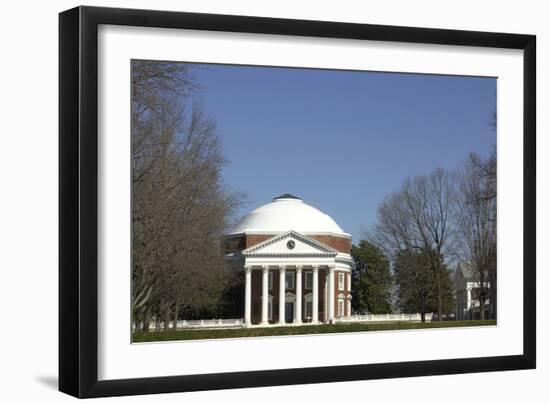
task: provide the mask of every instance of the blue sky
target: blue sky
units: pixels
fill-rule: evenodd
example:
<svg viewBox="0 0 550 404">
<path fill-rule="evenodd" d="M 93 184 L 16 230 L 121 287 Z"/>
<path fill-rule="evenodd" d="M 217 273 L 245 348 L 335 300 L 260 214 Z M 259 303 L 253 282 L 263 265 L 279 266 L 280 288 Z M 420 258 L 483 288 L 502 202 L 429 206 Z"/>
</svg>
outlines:
<svg viewBox="0 0 550 404">
<path fill-rule="evenodd" d="M 224 171 L 224 179 L 230 187 L 247 193 L 249 204 L 240 211 L 241 215 L 283 193 L 293 193 L 331 216 L 357 242 L 362 234 L 361 227 L 375 224 L 377 207 L 386 194 L 398 188 L 406 177 L 428 173 L 438 166 L 455 170 L 471 151 L 487 156 L 496 140 L 494 132 L 489 124 L 492 113 L 496 110 L 496 79 L 474 77 L 258 67 L 197 64 L 194 73 L 202 87 L 197 95 L 204 105 L 209 116 L 215 120 L 228 164 Z"/>
</svg>

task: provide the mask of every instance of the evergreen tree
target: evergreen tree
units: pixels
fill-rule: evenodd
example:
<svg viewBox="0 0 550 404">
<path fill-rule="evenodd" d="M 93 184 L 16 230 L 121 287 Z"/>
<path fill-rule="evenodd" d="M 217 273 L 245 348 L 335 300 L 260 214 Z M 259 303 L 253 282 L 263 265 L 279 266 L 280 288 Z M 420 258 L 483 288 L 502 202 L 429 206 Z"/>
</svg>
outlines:
<svg viewBox="0 0 550 404">
<path fill-rule="evenodd" d="M 420 313 L 425 322 L 425 314 L 431 312 L 437 312 L 440 307 L 442 313 L 452 312 L 454 308 L 454 301 L 451 277 L 441 255 L 436 258 L 440 261 L 436 267 L 439 273 L 435 274 L 433 265 L 434 251 L 422 249 L 403 249 L 396 254 L 394 274 L 397 287 L 398 305 L 403 312 L 410 313 Z"/>
<path fill-rule="evenodd" d="M 389 261 L 379 248 L 365 240 L 361 240 L 358 246 L 353 246 L 351 253 L 354 260 L 354 266 L 352 270 L 352 307 L 354 312 L 362 313 L 366 312 L 374 314 L 382 314 L 391 312 L 391 297 L 392 277 L 390 271 Z"/>
</svg>

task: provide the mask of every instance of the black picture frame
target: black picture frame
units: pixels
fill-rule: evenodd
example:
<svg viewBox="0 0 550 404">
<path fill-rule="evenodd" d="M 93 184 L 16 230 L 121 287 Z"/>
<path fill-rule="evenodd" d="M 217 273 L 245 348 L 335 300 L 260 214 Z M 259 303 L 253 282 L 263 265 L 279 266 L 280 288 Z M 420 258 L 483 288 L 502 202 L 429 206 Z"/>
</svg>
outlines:
<svg viewBox="0 0 550 404">
<path fill-rule="evenodd" d="M 110 8 L 78 7 L 59 14 L 59 284 L 59 390 L 79 398 L 284 385 L 495 371 L 535 368 L 536 364 L 536 141 L 536 37 L 532 35 L 481 32 L 270 18 Z M 381 41 L 519 49 L 523 51 L 524 68 L 523 111 L 524 170 L 523 301 L 523 354 L 519 355 L 325 367 L 304 368 L 98 381 L 98 137 L 98 28 L 100 24 L 200 30 Z"/>
</svg>

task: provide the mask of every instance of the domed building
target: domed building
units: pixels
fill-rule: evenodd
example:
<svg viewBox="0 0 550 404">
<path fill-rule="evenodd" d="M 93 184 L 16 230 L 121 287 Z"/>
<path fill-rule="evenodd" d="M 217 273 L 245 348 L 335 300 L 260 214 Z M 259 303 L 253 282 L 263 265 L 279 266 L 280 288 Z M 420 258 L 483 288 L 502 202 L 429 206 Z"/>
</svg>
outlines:
<svg viewBox="0 0 550 404">
<path fill-rule="evenodd" d="M 333 323 L 337 319 L 351 315 L 351 235 L 344 232 L 332 218 L 295 196 L 284 194 L 247 214 L 225 238 L 226 257 L 237 271 L 242 271 L 244 279 L 244 326 Z"/>
</svg>

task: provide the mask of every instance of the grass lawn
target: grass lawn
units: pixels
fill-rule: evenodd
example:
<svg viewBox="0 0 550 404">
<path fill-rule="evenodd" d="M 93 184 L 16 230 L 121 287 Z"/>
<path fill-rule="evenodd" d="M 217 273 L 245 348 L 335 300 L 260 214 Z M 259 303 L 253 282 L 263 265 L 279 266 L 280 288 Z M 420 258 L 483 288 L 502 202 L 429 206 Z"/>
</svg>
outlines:
<svg viewBox="0 0 550 404">
<path fill-rule="evenodd" d="M 476 326 L 485 326 L 496 325 L 496 320 L 469 320 L 467 321 L 448 321 L 425 323 L 397 322 L 389 323 L 364 323 L 325 325 L 258 328 L 220 329 L 192 329 L 172 331 L 148 332 L 137 332 L 133 334 L 133 342 L 171 341 L 176 340 L 215 339 L 246 337 L 313 334 L 330 333 L 340 333 L 362 331 L 377 331 L 400 330 Z"/>
</svg>

